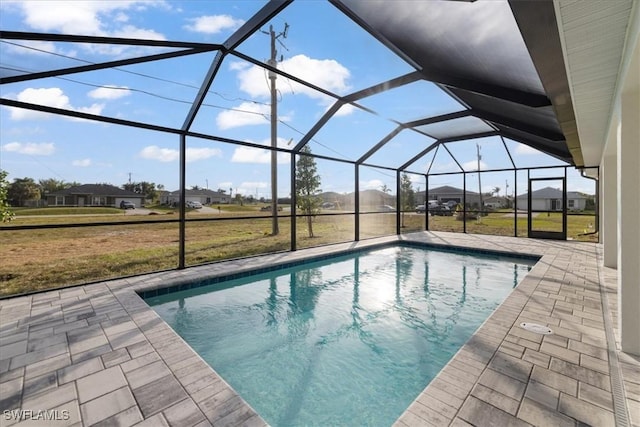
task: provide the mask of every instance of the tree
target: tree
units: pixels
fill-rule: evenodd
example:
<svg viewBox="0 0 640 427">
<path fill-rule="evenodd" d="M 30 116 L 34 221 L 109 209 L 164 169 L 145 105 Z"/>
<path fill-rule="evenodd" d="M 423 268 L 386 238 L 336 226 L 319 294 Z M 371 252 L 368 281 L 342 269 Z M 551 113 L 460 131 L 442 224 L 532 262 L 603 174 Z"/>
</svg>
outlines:
<svg viewBox="0 0 640 427">
<path fill-rule="evenodd" d="M 53 178 L 47 179 L 41 179 L 38 181 L 38 185 L 42 198 L 45 199 L 47 194 L 54 193 L 65 189 L 70 187 L 70 184 L 66 183 L 62 180 L 60 180 Z"/>
<path fill-rule="evenodd" d="M 23 206 L 27 200 L 36 200 L 40 198 L 40 190 L 37 183 L 31 178 L 26 177 L 24 178 L 15 178 L 13 183 L 9 185 L 7 197 L 13 206 Z"/>
<path fill-rule="evenodd" d="M 158 196 L 155 183 L 152 183 L 143 181 L 141 182 L 136 182 L 123 184 L 122 188 L 128 191 L 135 192 L 133 193 L 144 195 L 145 199 L 155 200 Z"/>
<path fill-rule="evenodd" d="M 496 186 L 492 190 L 492 195 L 498 196 L 501 190 L 501 188 Z"/>
<path fill-rule="evenodd" d="M 312 224 L 313 218 L 319 211 L 322 201 L 321 197 L 319 196 L 321 183 L 321 179 L 317 172 L 317 168 L 315 158 L 311 156 L 311 150 L 308 146 L 304 146 L 300 152 L 299 158 L 296 163 L 296 174 L 295 178 L 296 190 L 296 206 L 306 215 L 309 237 L 314 237 Z"/>
<path fill-rule="evenodd" d="M 386 204 L 386 198 L 387 194 L 391 193 L 391 189 L 385 184 L 383 184 L 380 188 L 380 190 L 384 193 L 381 199 L 381 204 Z"/>
<path fill-rule="evenodd" d="M 14 213 L 10 210 L 10 206 L 8 202 L 8 194 L 9 184 L 6 178 L 8 174 L 5 170 L 0 170 L 0 218 L 2 222 L 7 222 L 11 221 L 14 217 Z"/>
<path fill-rule="evenodd" d="M 401 200 L 402 222 L 402 227 L 404 227 L 404 211 L 412 211 L 415 207 L 415 192 L 412 186 L 412 183 L 408 174 L 404 172 L 401 177 Z"/>
</svg>

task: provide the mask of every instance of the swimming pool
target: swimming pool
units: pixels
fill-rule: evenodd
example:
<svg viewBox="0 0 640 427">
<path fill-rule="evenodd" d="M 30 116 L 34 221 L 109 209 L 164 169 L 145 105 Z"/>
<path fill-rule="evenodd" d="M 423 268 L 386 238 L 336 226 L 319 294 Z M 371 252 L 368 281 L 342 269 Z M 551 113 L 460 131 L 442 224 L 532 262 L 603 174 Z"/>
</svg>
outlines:
<svg viewBox="0 0 640 427">
<path fill-rule="evenodd" d="M 532 260 L 429 250 L 414 247 L 394 246 L 339 256 L 178 292 L 146 299 L 156 312 L 238 392 L 269 424 L 276 426 L 318 425 L 391 425 L 524 276 L 533 264 Z"/>
</svg>

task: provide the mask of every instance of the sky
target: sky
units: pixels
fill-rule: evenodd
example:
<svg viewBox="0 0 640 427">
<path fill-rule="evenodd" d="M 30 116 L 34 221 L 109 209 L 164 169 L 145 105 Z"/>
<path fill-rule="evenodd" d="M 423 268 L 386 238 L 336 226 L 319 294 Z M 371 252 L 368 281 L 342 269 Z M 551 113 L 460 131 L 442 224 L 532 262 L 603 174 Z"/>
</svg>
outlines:
<svg viewBox="0 0 640 427">
<path fill-rule="evenodd" d="M 122 184 L 147 180 L 172 191 L 179 188 L 179 136 L 2 106 L 0 110 L 0 169 L 8 171 L 10 181 L 16 178 L 57 179 L 65 182 Z M 0 1 L 0 27 L 5 30 L 216 43 L 222 43 L 267 2 L 263 1 L 127 1 Z M 264 63 L 270 58 L 270 25 L 279 36 L 276 44 L 278 68 L 338 95 L 348 94 L 411 72 L 412 68 L 325 1 L 296 1 L 238 47 L 238 51 Z M 181 129 L 216 52 L 189 56 L 0 86 L 0 94 L 4 98 Z M 354 161 L 398 126 L 391 119 L 402 122 L 462 110 L 462 106 L 430 82 L 420 81 L 361 100 L 360 105 L 375 111 L 376 115 L 350 105 L 343 106 L 309 143 L 312 153 Z M 227 54 L 190 130 L 262 146 L 270 145 L 270 87 L 268 71 L 237 56 Z M 187 185 L 270 198 L 270 155 L 268 150 L 187 137 Z M 171 49 L 128 46 L 1 40 L 0 45 L 0 75 L 6 76 L 166 52 Z M 480 170 L 512 168 L 505 144 L 518 167 L 564 165 L 559 161 L 513 141 L 493 137 L 451 144 L 416 161 L 407 169 L 420 173 L 439 173 Z M 281 76 L 277 77 L 278 146 L 292 149 L 334 103 L 331 97 Z M 435 140 L 406 129 L 368 159 L 368 163 L 394 168 L 403 165 Z M 500 172 L 477 174 L 467 174 L 467 188 L 487 192 L 500 188 L 499 195 L 526 192 L 527 173 Z M 346 193 L 354 191 L 354 165 L 319 159 L 317 163 L 323 190 Z M 359 176 L 359 189 L 396 188 L 394 171 L 362 166 Z M 278 153 L 278 196 L 290 195 L 290 153 Z M 594 194 L 594 184 L 572 169 L 568 174 L 568 190 Z M 463 188 L 461 175 L 430 176 L 429 188 L 445 185 Z M 466 117 L 458 125 L 486 131 L 486 124 Z M 559 176 L 565 173 L 562 168 L 532 172 L 532 176 Z M 427 184 L 423 175 L 410 174 L 415 189 L 424 189 Z M 436 135 L 444 130 L 437 124 L 423 130 Z"/>
</svg>

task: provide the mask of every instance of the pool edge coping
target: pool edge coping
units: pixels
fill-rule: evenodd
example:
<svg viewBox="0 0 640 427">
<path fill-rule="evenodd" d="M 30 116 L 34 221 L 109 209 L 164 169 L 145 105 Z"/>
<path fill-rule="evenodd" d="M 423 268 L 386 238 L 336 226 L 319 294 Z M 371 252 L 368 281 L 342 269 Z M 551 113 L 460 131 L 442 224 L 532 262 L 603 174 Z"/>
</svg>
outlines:
<svg viewBox="0 0 640 427">
<path fill-rule="evenodd" d="M 265 271 L 269 271 L 288 268 L 293 265 L 359 252 L 398 245 L 415 246 L 440 250 L 475 254 L 479 254 L 536 260 L 532 268 L 494 311 L 486 319 L 432 380 L 420 393 L 395 422 L 395 424 L 407 424 L 405 421 L 420 402 L 421 397 L 426 394 L 431 386 L 453 362 L 459 360 L 461 354 L 468 350 L 469 344 L 477 339 L 477 335 L 481 334 L 500 309 L 535 271 L 537 266 L 544 262 L 545 255 L 529 249 L 515 253 L 499 249 L 482 249 L 447 243 L 437 243 L 421 241 L 410 236 L 402 235 L 334 245 L 334 247 L 347 246 L 325 255 L 317 254 L 315 250 L 327 250 L 326 246 L 315 248 L 308 248 L 294 252 L 272 255 L 278 258 L 282 255 L 292 254 L 296 255 L 293 260 L 280 260 L 270 265 Z M 166 289 L 193 281 L 193 279 L 180 276 L 168 283 L 137 283 L 127 287 L 127 291 L 132 292 L 146 307 L 150 311 L 161 320 L 188 349 L 209 367 L 212 373 L 222 379 L 216 371 L 208 364 L 169 326 L 161 318 L 145 300 L 143 293 L 152 290 Z M 197 270 L 209 270 L 210 266 L 221 267 L 230 267 L 239 260 L 231 260 L 227 262 L 223 262 L 190 267 Z M 205 277 L 200 277 L 199 281 L 205 281 L 215 278 L 226 279 L 229 275 L 221 271 L 205 273 Z M 252 264 L 233 273 L 241 275 L 246 272 L 252 272 L 255 268 Z M 249 403 L 242 399 L 247 408 L 254 412 L 264 423 L 268 425 L 252 407 Z M 265 255 L 249 259 L 255 262 L 271 256 Z M 228 383 L 223 382 L 232 393 L 238 394 Z M 157 273 L 166 277 L 167 272 Z M 489 364 L 490 358 L 486 362 L 485 369 Z M 506 331 L 500 342 L 506 337 Z M 173 370 L 168 362 L 168 367 Z"/>
</svg>

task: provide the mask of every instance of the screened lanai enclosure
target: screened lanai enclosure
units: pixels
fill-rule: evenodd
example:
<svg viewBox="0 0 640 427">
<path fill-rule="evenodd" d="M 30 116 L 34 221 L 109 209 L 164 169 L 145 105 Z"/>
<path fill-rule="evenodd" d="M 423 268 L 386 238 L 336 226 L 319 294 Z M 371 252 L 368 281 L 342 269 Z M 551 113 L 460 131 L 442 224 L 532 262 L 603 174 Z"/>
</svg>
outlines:
<svg viewBox="0 0 640 427">
<path fill-rule="evenodd" d="M 202 2 L 192 16 L 176 6 L 145 4 L 159 21 L 128 21 L 129 33 L 78 23 L 50 33 L 51 26 L 33 24 L 43 32 L 24 31 L 18 5 L 4 6 L 1 37 L 2 169 L 8 172 L 8 181 L 24 179 L 59 184 L 55 189 L 41 185 L 38 196 L 12 201 L 16 217 L 0 227 L 4 262 L 0 269 L 5 293 L 14 293 L 14 284 L 30 282 L 40 289 L 189 266 L 221 260 L 427 230 L 597 241 L 597 195 L 595 181 L 599 169 L 583 162 L 552 2 L 462 1 L 395 2 L 335 0 L 325 2 L 275 1 Z M 119 15 L 116 8 L 103 13 L 117 24 Z M 131 201 L 136 209 L 119 209 L 123 201 Z"/>
</svg>

